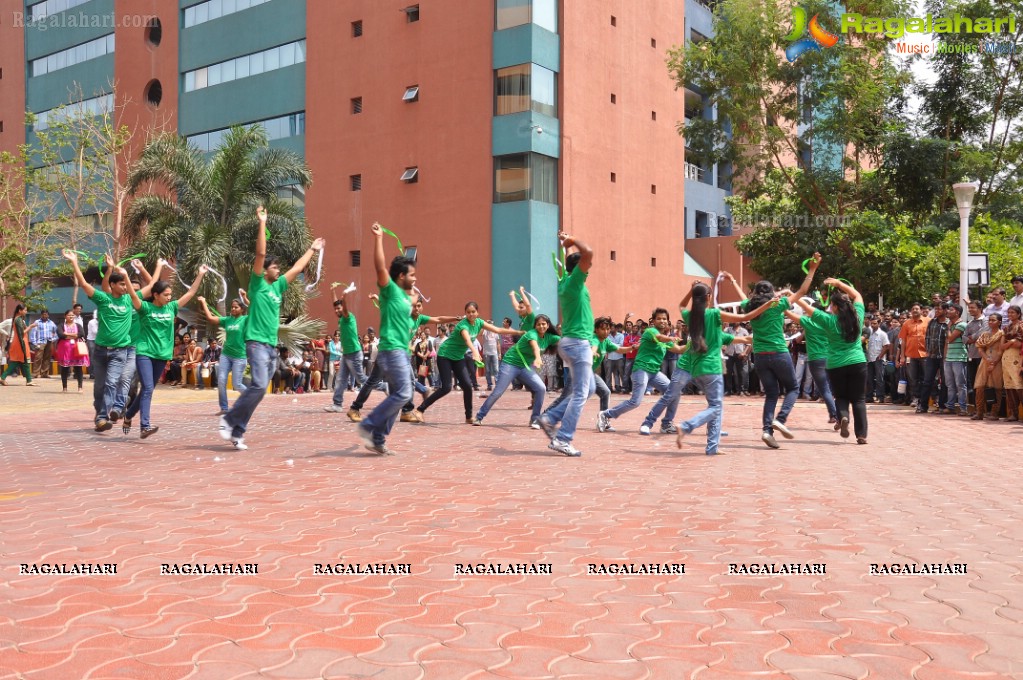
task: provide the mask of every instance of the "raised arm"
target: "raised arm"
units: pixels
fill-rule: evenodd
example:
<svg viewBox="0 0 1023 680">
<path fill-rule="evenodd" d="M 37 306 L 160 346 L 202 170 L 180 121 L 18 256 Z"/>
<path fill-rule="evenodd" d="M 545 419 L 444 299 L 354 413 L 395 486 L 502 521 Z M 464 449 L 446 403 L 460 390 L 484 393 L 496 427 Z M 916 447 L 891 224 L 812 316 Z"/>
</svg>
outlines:
<svg viewBox="0 0 1023 680">
<path fill-rule="evenodd" d="M 828 278 L 823 282 L 827 285 L 833 286 L 850 297 L 853 303 L 858 303 L 863 304 L 863 300 L 862 296 L 854 287 L 834 278 Z"/>
<path fill-rule="evenodd" d="M 219 316 L 212 314 L 207 305 L 206 299 L 202 296 L 198 296 L 197 299 L 208 323 L 214 325 L 218 325 L 220 321 Z"/>
<path fill-rule="evenodd" d="M 578 267 L 584 272 L 588 272 L 593 263 L 593 251 L 588 245 L 563 232 L 557 235 L 562 246 L 566 249 L 573 246 L 580 252 L 581 258 Z"/>
<path fill-rule="evenodd" d="M 377 281 L 378 287 L 383 288 L 387 286 L 390 281 L 390 277 L 383 246 L 383 232 L 380 223 L 375 223 L 371 226 L 371 230 L 375 237 L 374 258 L 374 263 L 377 275 Z"/>
<path fill-rule="evenodd" d="M 503 335 L 508 335 L 519 336 L 524 335 L 525 332 L 520 330 L 510 328 L 506 329 L 502 327 L 497 327 L 487 322 L 483 322 L 483 328 L 492 332 Z"/>
<path fill-rule="evenodd" d="M 133 307 L 137 311 L 141 309 L 141 299 L 132 285 L 127 286 L 129 296 L 130 296 Z M 127 279 L 127 274 L 126 270 L 118 266 L 116 267 L 110 267 L 110 269 L 116 269 L 118 273 L 125 277 Z"/>
<path fill-rule="evenodd" d="M 322 249 L 325 241 L 321 238 L 316 238 L 308 250 L 299 259 L 292 268 L 285 273 L 284 277 L 290 285 L 298 275 L 304 270 L 313 256 Z"/>
<path fill-rule="evenodd" d="M 526 315 L 532 314 L 534 310 L 533 309 L 529 298 L 525 290 L 524 286 L 520 286 L 519 293 L 522 299 L 525 309 Z"/>
<path fill-rule="evenodd" d="M 745 293 L 739 285 L 733 275 L 730 272 L 724 271 L 720 273 L 722 274 L 729 280 L 741 301 L 744 301 L 748 299 Z"/>
<path fill-rule="evenodd" d="M 79 265 L 77 253 L 66 249 L 62 251 L 62 256 L 71 263 L 74 271 L 74 275 L 79 287 L 84 291 L 90 299 L 95 293 L 95 288 L 86 281 Z"/>
<path fill-rule="evenodd" d="M 252 273 L 258 276 L 263 275 L 264 263 L 266 256 L 266 235 L 267 213 L 264 206 L 260 205 L 257 209 L 257 217 L 259 222 L 257 230 L 257 236 L 254 263 L 252 269 Z"/>
<path fill-rule="evenodd" d="M 247 308 L 251 306 L 246 290 L 242 288 L 239 288 L 239 298 L 245 307 Z"/>
<path fill-rule="evenodd" d="M 341 317 L 347 319 L 349 315 L 349 311 L 347 307 L 346 298 L 343 292 L 340 297 L 338 297 L 337 288 L 343 285 L 343 284 L 336 282 L 331 285 L 331 291 L 332 297 L 335 302 L 340 302 L 341 313 Z"/>
<path fill-rule="evenodd" d="M 808 271 L 803 282 L 798 290 L 788 295 L 790 305 L 795 303 L 795 299 L 802 297 L 808 293 L 818 266 L 819 267 L 822 258 L 819 252 L 815 252 L 808 267 Z"/>
<path fill-rule="evenodd" d="M 179 307 L 185 307 L 188 303 L 197 292 L 204 277 L 208 269 L 206 265 L 201 265 L 198 270 L 198 274 L 190 287 L 178 300 Z"/>
<path fill-rule="evenodd" d="M 147 298 L 151 293 L 152 287 L 155 282 L 160 280 L 165 262 L 162 258 L 158 258 L 156 267 L 152 275 L 150 275 L 140 260 L 133 260 L 132 263 L 138 270 L 143 284 L 139 292 L 140 298 Z"/>
<path fill-rule="evenodd" d="M 753 320 L 770 308 L 778 304 L 780 298 L 775 298 L 751 311 L 742 314 L 738 314 L 722 311 L 720 313 L 722 321 L 730 323 L 741 323 Z"/>
<path fill-rule="evenodd" d="M 804 300 L 803 297 L 798 297 L 795 302 L 803 309 L 805 315 L 812 316 L 817 310 Z M 788 312 L 785 313 L 788 315 Z"/>
<path fill-rule="evenodd" d="M 105 264 L 103 277 L 101 283 L 101 287 L 103 291 L 109 294 L 111 293 L 109 279 L 115 268 L 113 260 L 109 253 L 104 254 Z"/>
</svg>

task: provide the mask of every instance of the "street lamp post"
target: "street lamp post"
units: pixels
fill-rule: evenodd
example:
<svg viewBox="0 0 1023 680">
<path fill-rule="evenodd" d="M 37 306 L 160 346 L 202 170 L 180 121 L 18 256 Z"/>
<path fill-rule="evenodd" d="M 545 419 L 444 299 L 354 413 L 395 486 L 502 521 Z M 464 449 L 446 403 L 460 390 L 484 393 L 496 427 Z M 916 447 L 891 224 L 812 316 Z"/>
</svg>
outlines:
<svg viewBox="0 0 1023 680">
<path fill-rule="evenodd" d="M 979 187 L 979 183 L 969 182 L 963 182 L 952 185 L 960 217 L 959 281 L 961 302 L 969 299 L 968 288 L 968 262 L 969 244 L 968 240 L 969 226 L 969 219 L 973 206 L 973 201 L 975 193 Z"/>
</svg>

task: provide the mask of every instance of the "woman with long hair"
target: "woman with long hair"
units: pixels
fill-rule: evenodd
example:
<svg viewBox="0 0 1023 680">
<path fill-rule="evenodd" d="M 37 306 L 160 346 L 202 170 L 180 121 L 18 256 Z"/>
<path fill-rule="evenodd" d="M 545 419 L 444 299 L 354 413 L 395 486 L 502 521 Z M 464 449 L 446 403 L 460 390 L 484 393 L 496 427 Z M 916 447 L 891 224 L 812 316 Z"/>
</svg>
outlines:
<svg viewBox="0 0 1023 680">
<path fill-rule="evenodd" d="M 827 375 L 835 400 L 839 421 L 836 426 L 843 438 L 849 438 L 850 405 L 857 444 L 867 444 L 867 416 L 865 395 L 867 370 L 861 335 L 864 321 L 865 309 L 862 296 L 855 288 L 837 279 L 829 278 L 824 283 L 837 289 L 830 297 L 830 312 L 817 310 L 802 299 L 796 299 L 806 315 L 813 322 L 823 328 L 828 339 Z"/>
<path fill-rule="evenodd" d="M 1021 377 L 1021 347 L 1023 347 L 1023 321 L 1020 307 L 1016 305 L 1011 305 L 1008 310 L 1009 323 L 1004 332 L 1002 362 L 1003 381 L 1007 403 L 1007 420 L 1011 422 L 1019 422 L 1019 409 L 1023 402 L 1023 377 Z"/>
<path fill-rule="evenodd" d="M 471 351 L 473 361 L 481 364 L 482 360 L 474 342 L 479 333 L 484 329 L 503 335 L 523 336 L 522 331 L 497 327 L 484 321 L 479 315 L 477 302 L 470 301 L 464 307 L 465 317 L 457 323 L 449 337 L 437 350 L 438 369 L 441 380 L 441 387 L 435 391 L 416 409 L 421 422 L 425 422 L 422 416 L 428 408 L 451 391 L 453 379 L 457 382 L 462 391 L 466 422 L 473 425 L 472 400 L 473 390 L 470 370 L 475 371 L 475 366 L 470 369 L 466 355 L 467 351 Z"/>
<path fill-rule="evenodd" d="M 240 393 L 244 391 L 243 377 L 247 359 L 246 355 L 244 335 L 247 324 L 248 317 L 245 313 L 245 308 L 240 299 L 232 300 L 228 316 L 221 316 L 210 311 L 204 297 L 197 298 L 209 324 L 217 325 L 223 330 L 225 337 L 217 368 L 219 415 L 225 415 L 229 408 L 227 393 L 227 379 L 230 374 L 233 390 Z"/>
<path fill-rule="evenodd" d="M 775 429 L 788 439 L 795 438 L 786 422 L 796 402 L 798 394 L 794 367 L 784 335 L 784 312 L 809 291 L 815 273 L 821 261 L 821 253 L 815 253 L 810 261 L 804 281 L 797 291 L 781 296 L 778 304 L 752 322 L 753 354 L 757 375 L 765 394 L 762 416 L 762 441 L 770 448 L 780 448 L 774 436 Z M 769 281 L 761 281 L 755 284 L 751 298 L 747 298 L 732 276 L 726 273 L 744 302 L 742 308 L 744 312 L 753 311 L 774 299 L 776 295 L 774 287 Z M 784 397 L 781 409 L 776 413 L 778 398 L 784 392 Z"/>
<path fill-rule="evenodd" d="M 83 368 L 89 365 L 89 359 L 88 352 L 81 353 L 78 351 L 79 343 L 85 343 L 85 331 L 82 325 L 76 321 L 73 310 L 67 310 L 62 323 L 57 326 L 58 341 L 54 355 L 59 365 L 63 394 L 68 392 L 68 379 L 72 370 L 77 381 L 79 393 L 83 392 Z"/>
<path fill-rule="evenodd" d="M 472 422 L 476 426 L 482 425 L 483 420 L 514 380 L 519 379 L 533 395 L 533 401 L 530 425 L 533 429 L 540 429 L 537 420 L 541 412 L 546 391 L 545 385 L 539 374 L 543 366 L 542 352 L 557 343 L 560 337 L 552 332 L 551 318 L 543 314 L 535 316 L 533 329 L 526 332 L 504 356 L 494 387 L 490 395 L 480 408 Z"/>
<path fill-rule="evenodd" d="M 31 367 L 31 353 L 29 349 L 28 332 L 35 326 L 36 322 L 26 326 L 24 318 L 27 312 L 25 305 L 17 304 L 11 322 L 11 336 L 9 340 L 7 349 L 8 365 L 0 377 L 0 385 L 7 386 L 6 377 L 19 372 L 26 377 L 26 386 L 35 386 L 32 380 Z"/>
<path fill-rule="evenodd" d="M 174 325 L 178 309 L 188 303 L 196 293 L 207 270 L 206 265 L 201 265 L 192 286 L 177 300 L 172 300 L 172 288 L 169 282 L 161 280 L 153 284 L 151 297 L 145 301 L 141 300 L 133 289 L 128 287 L 132 303 L 140 318 L 140 330 L 136 353 L 136 366 L 142 388 L 125 412 L 122 428 L 126 435 L 130 431 L 131 421 L 135 415 L 141 413 L 140 438 L 145 439 L 156 433 L 159 428 L 150 424 L 150 411 L 155 385 L 163 371 L 166 364 L 172 357 L 174 345 Z"/>
<path fill-rule="evenodd" d="M 986 388 L 994 390 L 995 400 L 993 408 L 985 417 L 989 420 L 998 420 L 1003 398 L 1004 384 L 1002 364 L 1004 332 L 1001 328 L 1002 315 L 996 311 L 987 316 L 988 330 L 982 333 L 975 344 L 981 354 L 981 361 L 978 367 L 974 385 L 975 389 L 975 413 L 972 420 L 984 420 L 987 407 Z"/>
<path fill-rule="evenodd" d="M 677 429 L 672 422 L 680 395 L 692 380 L 703 386 L 709 408 L 689 421 L 689 431 L 712 420 L 717 424 L 708 426 L 708 455 L 716 453 L 720 432 L 723 391 L 723 368 L 720 361 L 721 345 L 733 343 L 748 343 L 752 340 L 722 333 L 722 323 L 740 323 L 753 320 L 777 304 L 777 300 L 773 300 L 746 314 L 733 314 L 710 306 L 710 287 L 696 280 L 680 302 L 679 310 L 688 332 L 686 350 L 679 358 L 668 388 L 646 416 L 640 432 L 649 432 L 658 418 L 664 412 L 661 428 L 663 434 Z"/>
</svg>

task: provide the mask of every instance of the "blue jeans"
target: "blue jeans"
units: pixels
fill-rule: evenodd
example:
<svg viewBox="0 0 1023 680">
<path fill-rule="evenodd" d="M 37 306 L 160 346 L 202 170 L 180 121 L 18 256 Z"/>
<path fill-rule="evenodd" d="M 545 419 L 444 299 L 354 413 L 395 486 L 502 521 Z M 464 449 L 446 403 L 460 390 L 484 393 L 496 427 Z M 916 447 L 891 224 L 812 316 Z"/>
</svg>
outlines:
<svg viewBox="0 0 1023 680">
<path fill-rule="evenodd" d="M 776 419 L 781 423 L 785 423 L 797 400 L 798 392 L 791 355 L 787 352 L 777 353 L 755 353 L 755 364 L 757 373 L 765 394 L 762 417 L 762 423 L 763 431 L 773 434 L 772 422 Z M 781 410 L 775 416 L 775 411 L 779 395 L 784 390 L 784 398 Z"/>
<path fill-rule="evenodd" d="M 363 371 L 363 360 L 362 351 L 343 355 L 340 361 L 339 371 L 340 375 L 336 383 L 333 399 L 333 404 L 338 407 L 342 407 L 344 392 L 347 387 L 350 376 L 354 376 L 357 384 L 360 387 L 367 382 L 367 377 Z"/>
<path fill-rule="evenodd" d="M 531 417 L 531 421 L 539 418 L 546 393 L 546 387 L 536 371 L 529 368 L 522 368 L 506 363 L 502 363 L 492 392 L 477 412 L 476 419 L 483 420 L 497 401 L 505 392 L 515 379 L 519 379 L 533 395 L 533 405 Z"/>
<path fill-rule="evenodd" d="M 499 373 L 502 369 L 502 365 L 500 356 L 496 354 L 484 354 L 483 358 L 485 366 L 485 375 L 488 390 L 493 390 L 494 381 Z"/>
<path fill-rule="evenodd" d="M 957 397 L 959 407 L 961 412 L 965 413 L 967 409 L 967 362 L 946 360 L 944 364 L 944 376 L 947 387 L 948 401 L 946 405 L 946 409 L 953 409 L 956 405 Z"/>
<path fill-rule="evenodd" d="M 691 379 L 703 390 L 707 403 L 707 408 L 680 424 L 681 431 L 688 434 L 703 424 L 707 424 L 707 443 L 705 451 L 709 456 L 717 453 L 720 440 L 723 414 L 723 395 L 724 385 L 723 376 L 719 374 L 695 376 Z"/>
<path fill-rule="evenodd" d="M 828 412 L 830 418 L 837 418 L 838 414 L 835 402 L 827 375 L 826 368 L 826 359 L 808 361 L 808 367 L 811 374 L 818 393 L 825 402 Z"/>
<path fill-rule="evenodd" d="M 91 372 L 94 377 L 94 400 L 95 420 L 107 419 L 110 411 L 114 408 L 121 382 L 122 375 L 125 370 L 129 347 L 111 348 L 97 345 L 94 349 Z"/>
<path fill-rule="evenodd" d="M 243 382 L 243 377 L 246 360 L 245 358 L 232 358 L 222 353 L 217 367 L 219 410 L 228 411 L 227 384 L 227 375 L 231 375 L 232 386 L 235 391 L 240 392 L 244 392 L 246 388 Z"/>
<path fill-rule="evenodd" d="M 373 444 L 383 445 L 393 426 L 403 405 L 412 397 L 412 382 L 409 367 L 409 356 L 404 350 L 384 350 L 378 352 L 375 364 L 389 388 L 389 394 L 359 425 L 372 433 Z"/>
<path fill-rule="evenodd" d="M 116 398 L 112 408 L 123 414 L 125 410 L 132 381 L 135 376 L 137 366 L 136 361 L 136 351 L 135 347 L 126 347 L 127 352 L 125 359 L 125 364 L 118 387 Z"/>
<path fill-rule="evenodd" d="M 249 388 L 242 392 L 236 400 L 234 405 L 224 417 L 228 425 L 232 427 L 232 437 L 240 437 L 245 433 L 249 421 L 258 405 L 266 395 L 267 388 L 276 368 L 278 353 L 276 347 L 255 341 L 246 341 L 246 348 L 247 359 L 251 370 L 251 380 Z"/>
<path fill-rule="evenodd" d="M 558 351 L 571 378 L 570 396 L 560 404 L 551 407 L 545 415 L 554 423 L 560 422 L 560 427 L 555 437 L 564 442 L 572 442 L 585 401 L 595 392 L 596 387 L 592 369 L 593 354 L 588 339 L 564 337 L 558 342 Z"/>
<path fill-rule="evenodd" d="M 631 373 L 632 390 L 630 398 L 607 411 L 606 417 L 613 419 L 638 407 L 648 387 L 656 388 L 663 394 L 667 392 L 670 384 L 669 379 L 660 372 L 652 373 L 642 370 L 636 370 Z M 674 401 L 674 407 L 670 409 L 673 418 L 678 401 L 678 394 Z"/>
<path fill-rule="evenodd" d="M 598 397 L 601 411 L 607 410 L 609 407 L 609 398 L 611 393 L 610 389 L 603 379 L 603 378 L 595 374 L 594 376 L 595 386 L 595 390 Z"/>
<path fill-rule="evenodd" d="M 676 367 L 667 389 L 663 390 L 660 398 L 652 408 L 644 420 L 643 424 L 651 428 L 661 413 L 666 412 L 662 421 L 662 426 L 666 426 L 672 423 L 676 415 L 681 393 L 693 379 L 689 371 Z"/>
<path fill-rule="evenodd" d="M 141 413 L 140 427 L 144 429 L 150 427 L 150 416 L 152 399 L 156 384 L 163 372 L 167 361 L 152 358 L 142 355 L 136 355 L 135 362 L 141 385 L 140 391 L 129 406 L 125 414 L 125 418 L 133 418 L 136 414 Z"/>
</svg>

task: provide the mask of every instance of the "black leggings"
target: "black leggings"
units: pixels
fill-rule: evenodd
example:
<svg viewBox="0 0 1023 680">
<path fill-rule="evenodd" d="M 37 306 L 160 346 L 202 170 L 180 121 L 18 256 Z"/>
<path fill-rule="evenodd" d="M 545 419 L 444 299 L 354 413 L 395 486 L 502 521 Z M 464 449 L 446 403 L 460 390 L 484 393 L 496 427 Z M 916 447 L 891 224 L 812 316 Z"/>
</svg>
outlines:
<svg viewBox="0 0 1023 680">
<path fill-rule="evenodd" d="M 839 419 L 850 417 L 849 410 L 851 404 L 855 436 L 866 440 L 868 430 L 865 400 L 866 371 L 866 363 L 860 363 L 833 369 L 827 369 L 828 380 L 834 397 Z"/>
<path fill-rule="evenodd" d="M 74 370 L 74 374 L 77 381 L 79 389 L 82 389 L 83 385 L 83 368 L 80 366 L 59 366 L 63 389 L 67 390 L 68 380 L 72 367 Z"/>
<path fill-rule="evenodd" d="M 452 376 L 456 380 L 462 391 L 466 419 L 471 419 L 473 415 L 473 391 L 467 359 L 452 360 L 444 357 L 437 356 L 438 371 L 441 381 L 441 387 L 432 393 L 418 408 L 421 413 L 425 412 L 431 405 L 448 394 L 452 389 Z"/>
</svg>

